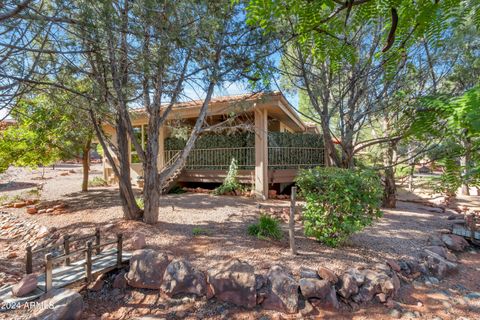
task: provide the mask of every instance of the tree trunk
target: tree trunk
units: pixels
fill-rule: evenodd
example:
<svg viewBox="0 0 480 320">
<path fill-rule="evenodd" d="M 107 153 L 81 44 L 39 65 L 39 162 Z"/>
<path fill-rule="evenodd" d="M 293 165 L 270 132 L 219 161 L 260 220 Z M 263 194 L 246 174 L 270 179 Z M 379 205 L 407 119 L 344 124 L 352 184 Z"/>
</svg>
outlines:
<svg viewBox="0 0 480 320">
<path fill-rule="evenodd" d="M 122 207 L 124 215 L 124 219 L 131 220 L 136 220 L 142 218 L 142 211 L 136 203 L 134 194 L 132 188 L 130 176 L 130 170 L 129 147 L 127 135 L 127 131 L 121 117 L 117 115 L 115 123 L 116 127 L 117 139 L 118 146 L 117 147 L 118 152 L 116 152 L 119 164 L 117 165 L 107 145 L 102 131 L 93 111 L 89 110 L 90 117 L 94 127 L 96 136 L 102 147 L 105 156 L 106 156 L 112 167 L 113 172 L 119 181 L 120 196 L 122 203 Z"/>
<path fill-rule="evenodd" d="M 131 220 L 136 220 L 141 219 L 143 212 L 137 205 L 131 182 L 130 167 L 130 161 L 129 157 L 130 153 L 127 133 L 127 129 L 121 115 L 119 115 L 117 121 L 117 139 L 119 158 L 119 173 L 118 180 L 119 178 L 120 195 L 122 202 L 123 211 L 124 215 L 124 219 Z"/>
<path fill-rule="evenodd" d="M 388 144 L 388 146 L 384 153 L 384 167 L 385 165 L 384 174 L 384 189 L 383 206 L 387 208 L 396 208 L 396 190 L 394 170 L 393 166 L 394 160 L 394 156 L 396 145 L 396 143 L 392 142 Z"/>
<path fill-rule="evenodd" d="M 144 211 L 143 222 L 150 224 L 154 224 L 158 221 L 159 201 L 159 189 L 157 185 L 158 169 L 157 163 L 159 151 L 159 138 L 160 118 L 150 115 L 148 129 L 148 140 L 145 147 L 146 151 L 145 155 L 146 155 L 144 163 L 143 161 L 144 183 L 143 193 L 144 207 Z"/>
<path fill-rule="evenodd" d="M 471 143 L 466 138 L 462 143 L 463 146 L 465 150 L 465 154 L 460 159 L 460 161 L 462 169 L 462 177 L 461 194 L 464 195 L 470 195 L 469 185 L 468 184 L 466 180 L 468 179 L 467 176 L 469 172 L 470 168 L 471 156 Z"/>
<path fill-rule="evenodd" d="M 82 192 L 87 192 L 88 190 L 89 171 L 90 167 L 90 155 L 91 139 L 89 138 L 84 146 L 83 150 L 82 159 L 83 175 L 82 188 Z"/>
</svg>

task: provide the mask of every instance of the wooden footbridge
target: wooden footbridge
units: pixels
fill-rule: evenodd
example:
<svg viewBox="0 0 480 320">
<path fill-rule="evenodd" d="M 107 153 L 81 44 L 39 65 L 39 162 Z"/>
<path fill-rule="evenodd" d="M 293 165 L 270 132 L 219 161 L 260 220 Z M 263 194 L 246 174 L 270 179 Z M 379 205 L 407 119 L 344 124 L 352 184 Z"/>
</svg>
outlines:
<svg viewBox="0 0 480 320">
<path fill-rule="evenodd" d="M 101 274 L 106 273 L 116 268 L 120 268 L 131 259 L 131 253 L 123 251 L 123 234 L 117 234 L 116 239 L 101 242 L 100 230 L 96 228 L 95 233 L 75 238 L 68 235 L 64 235 L 62 243 L 56 244 L 42 248 L 34 249 L 30 246 L 26 246 L 25 263 L 25 270 L 27 275 L 33 272 L 34 257 L 44 253 L 44 272 L 38 276 L 38 280 L 37 289 L 31 293 L 23 297 L 14 297 L 11 292 L 12 286 L 0 288 L 0 304 L 6 305 L 12 307 L 19 304 L 36 299 L 45 293 L 55 288 L 59 288 L 66 287 L 84 281 L 88 284 L 97 276 Z M 82 241 L 85 245 L 78 249 L 78 244 L 82 245 Z"/>
</svg>

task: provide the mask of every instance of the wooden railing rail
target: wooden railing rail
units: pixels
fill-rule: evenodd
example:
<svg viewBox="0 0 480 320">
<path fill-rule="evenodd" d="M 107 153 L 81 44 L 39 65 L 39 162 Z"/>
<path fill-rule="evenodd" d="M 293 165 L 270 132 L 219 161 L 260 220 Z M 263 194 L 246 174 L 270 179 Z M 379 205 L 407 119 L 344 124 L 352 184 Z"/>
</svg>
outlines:
<svg viewBox="0 0 480 320">
<path fill-rule="evenodd" d="M 55 244 L 33 250 L 31 245 L 27 245 L 26 250 L 25 262 L 26 274 L 29 274 L 33 272 L 33 255 L 41 252 L 45 252 L 50 253 L 54 250 L 60 247 L 63 247 L 63 252 L 64 252 L 62 256 L 66 256 L 65 265 L 70 265 L 70 259 L 73 255 L 70 255 L 70 248 L 73 243 L 79 242 L 94 238 L 95 240 L 95 244 L 100 244 L 101 239 L 100 232 L 100 228 L 95 228 L 95 233 L 79 237 L 72 239 L 70 235 L 64 235 L 62 243 Z M 98 255 L 101 252 L 100 247 L 95 250 Z M 77 254 L 81 252 L 75 251 L 74 254 Z"/>
<path fill-rule="evenodd" d="M 113 255 L 117 255 L 117 262 L 116 266 L 119 267 L 122 265 L 123 241 L 123 234 L 117 234 L 117 239 L 101 243 L 96 243 L 94 246 L 91 240 L 87 241 L 85 247 L 72 252 L 54 257 L 52 253 L 47 253 L 45 256 L 45 290 L 48 291 L 52 289 L 53 285 L 53 267 L 56 262 L 69 259 L 82 253 L 85 253 L 85 278 L 87 283 L 92 282 L 92 271 L 93 261 L 99 259 L 100 248 L 110 245 L 115 244 L 117 245 L 116 250 L 105 256 Z M 93 257 L 93 251 L 95 248 L 97 255 Z"/>
</svg>

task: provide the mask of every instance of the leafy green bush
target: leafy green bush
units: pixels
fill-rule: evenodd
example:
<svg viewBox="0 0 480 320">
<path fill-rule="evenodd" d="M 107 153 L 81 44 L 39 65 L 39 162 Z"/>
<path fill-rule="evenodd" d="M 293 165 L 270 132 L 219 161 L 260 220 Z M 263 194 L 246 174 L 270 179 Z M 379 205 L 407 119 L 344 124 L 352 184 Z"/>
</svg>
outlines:
<svg viewBox="0 0 480 320">
<path fill-rule="evenodd" d="M 95 177 L 87 183 L 91 187 L 95 187 L 106 186 L 108 185 L 107 181 L 100 177 Z"/>
<path fill-rule="evenodd" d="M 361 230 L 372 223 L 374 219 L 383 215 L 379 208 L 382 200 L 383 190 L 379 176 L 374 172 L 334 168 L 317 167 L 313 169 L 300 171 L 296 181 L 306 202 L 305 209 L 303 213 L 305 232 L 306 236 L 313 236 L 318 240 L 330 246 L 336 246 L 344 241 L 353 233 Z"/>
<path fill-rule="evenodd" d="M 139 208 L 143 210 L 144 208 L 144 201 L 142 197 L 138 197 L 140 198 L 135 198 L 136 203 Z"/>
<path fill-rule="evenodd" d="M 252 224 L 248 227 L 247 232 L 249 235 L 259 237 L 257 238 L 264 239 L 269 238 L 277 240 L 281 239 L 283 235 L 282 231 L 280 227 L 280 222 L 276 219 L 269 216 L 262 214 L 259 219 L 257 224 Z"/>
<path fill-rule="evenodd" d="M 209 235 L 209 234 L 208 230 L 206 230 L 200 227 L 194 227 L 192 230 L 192 235 L 194 236 Z"/>
<path fill-rule="evenodd" d="M 238 172 L 238 167 L 235 158 L 232 158 L 232 160 L 226 177 L 223 183 L 219 187 L 214 190 L 214 194 L 217 195 L 222 195 L 230 192 L 234 192 L 237 190 L 241 190 L 242 188 L 241 184 L 239 183 L 237 178 Z"/>
</svg>

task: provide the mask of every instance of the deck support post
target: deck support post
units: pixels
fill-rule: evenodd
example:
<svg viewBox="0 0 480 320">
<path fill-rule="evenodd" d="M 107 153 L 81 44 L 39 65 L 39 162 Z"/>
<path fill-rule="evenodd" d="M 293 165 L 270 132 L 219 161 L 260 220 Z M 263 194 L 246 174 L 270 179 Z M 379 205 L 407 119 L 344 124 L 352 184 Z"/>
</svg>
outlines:
<svg viewBox="0 0 480 320">
<path fill-rule="evenodd" d="M 64 239 L 63 243 L 64 249 L 64 253 L 65 255 L 69 255 L 70 253 L 70 235 L 64 235 Z M 66 258 L 64 262 L 65 267 L 70 265 L 70 258 Z"/>
<path fill-rule="evenodd" d="M 85 272 L 86 282 L 89 283 L 91 282 L 92 272 L 92 242 L 90 241 L 89 240 L 86 244 L 85 263 Z"/>
<path fill-rule="evenodd" d="M 296 196 L 297 186 L 296 188 L 295 186 L 291 188 L 291 203 L 290 207 L 289 224 L 289 240 L 291 252 L 294 255 L 298 254 L 297 253 L 295 242 L 295 214 Z"/>
<path fill-rule="evenodd" d="M 101 253 L 100 244 L 101 237 L 100 236 L 100 230 L 99 228 L 95 228 L 95 237 L 96 255 L 100 254 Z"/>
<path fill-rule="evenodd" d="M 117 233 L 117 267 L 120 268 L 122 264 L 122 254 L 123 240 L 123 236 L 120 232 L 118 235 Z"/>
<path fill-rule="evenodd" d="M 255 198 L 265 200 L 268 198 L 268 114 L 267 110 L 255 108 L 254 114 L 255 116 Z"/>
<path fill-rule="evenodd" d="M 51 253 L 49 253 L 45 255 L 45 292 L 47 292 L 51 290 L 53 286 L 53 266 L 52 257 L 53 257 Z"/>
<path fill-rule="evenodd" d="M 163 124 L 162 126 L 159 130 L 159 140 L 158 138 L 159 147 L 157 161 L 157 168 L 159 172 L 164 168 L 165 164 L 165 149 L 164 145 L 165 135 L 165 127 Z"/>
<path fill-rule="evenodd" d="M 33 272 L 32 257 L 32 249 L 31 245 L 27 245 L 26 250 L 25 262 L 26 270 L 26 274 L 30 274 Z"/>
</svg>

